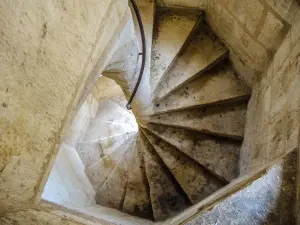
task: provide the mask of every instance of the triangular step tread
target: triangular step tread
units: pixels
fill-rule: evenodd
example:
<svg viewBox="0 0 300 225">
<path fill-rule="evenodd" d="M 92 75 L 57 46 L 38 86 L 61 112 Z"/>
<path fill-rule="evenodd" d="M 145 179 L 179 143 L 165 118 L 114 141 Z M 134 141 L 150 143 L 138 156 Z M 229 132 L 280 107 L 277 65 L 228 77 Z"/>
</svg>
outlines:
<svg viewBox="0 0 300 225">
<path fill-rule="evenodd" d="M 107 179 L 96 194 L 96 203 L 100 205 L 117 209 L 121 210 L 125 196 L 127 184 L 128 176 L 128 168 L 132 160 L 133 155 L 135 148 L 136 144 L 135 146 L 136 138 L 126 150 L 122 158 L 112 171 Z"/>
<path fill-rule="evenodd" d="M 208 133 L 219 136 L 242 140 L 244 135 L 244 128 L 245 124 L 247 107 L 247 103 L 244 101 L 239 103 L 201 108 L 189 109 L 171 112 L 152 116 L 148 117 L 140 117 L 141 123 L 149 122 L 166 125 L 178 127 Z"/>
<path fill-rule="evenodd" d="M 222 64 L 217 67 L 210 70 L 205 73 L 198 78 L 186 84 L 179 89 L 173 92 L 168 96 L 155 105 L 147 109 L 145 109 L 144 114 L 149 115 L 157 114 L 171 111 L 189 108 L 198 107 L 202 107 L 208 105 L 249 98 L 250 93 L 248 89 L 238 80 L 232 67 L 226 60 Z"/>
<path fill-rule="evenodd" d="M 142 150 L 141 148 L 143 147 L 141 144 L 140 139 L 138 139 L 137 146 L 134 155 L 132 163 L 129 170 L 128 179 L 128 183 L 124 202 L 122 211 L 132 215 L 148 219 L 153 220 L 153 215 L 150 196 L 149 193 L 149 188 L 146 176 L 143 159 Z"/>
<path fill-rule="evenodd" d="M 174 146 L 179 150 L 184 153 L 197 162 L 201 165 L 205 167 L 213 173 L 225 180 L 229 182 L 237 177 L 238 158 L 241 145 L 241 141 L 232 141 L 213 137 L 202 133 L 174 127 L 169 127 L 161 125 L 153 124 L 148 124 L 146 128 L 159 137 Z"/>
<path fill-rule="evenodd" d="M 146 174 L 150 189 L 150 195 L 152 206 L 153 213 L 155 221 L 159 221 L 164 220 L 168 218 L 177 214 L 185 209 L 189 206 L 188 200 L 178 185 L 173 179 L 172 176 L 163 163 L 149 142 L 144 135 L 141 135 L 142 139 L 142 144 L 144 145 L 143 152 Z"/>
<path fill-rule="evenodd" d="M 121 123 L 113 121 L 104 121 L 100 119 L 97 119 L 92 121 L 92 123 L 89 128 L 88 134 L 88 138 L 86 137 L 84 138 L 84 142 L 89 142 L 93 140 L 96 140 L 100 138 L 107 138 L 111 136 L 114 136 L 122 134 L 122 133 L 138 131 L 133 127 L 129 124 L 125 123 Z"/>
<path fill-rule="evenodd" d="M 150 80 L 150 85 L 153 91 L 163 75 L 182 48 L 186 40 L 196 24 L 199 17 L 198 15 L 181 14 L 176 11 L 172 10 L 158 10 L 156 13 L 155 23 L 153 36 L 152 51 L 151 69 Z"/>
<path fill-rule="evenodd" d="M 133 114 L 129 113 L 127 109 L 124 107 L 125 108 L 120 107 L 117 103 L 112 100 L 108 99 L 106 99 L 99 101 L 99 102 L 97 114 L 95 119 L 100 119 L 104 121 L 111 121 L 115 122 L 128 124 L 132 126 L 133 127 L 135 127 L 135 119 Z"/>
<path fill-rule="evenodd" d="M 112 136 L 101 138 L 80 143 L 77 144 L 76 149 L 81 159 L 85 166 L 85 167 L 89 167 L 90 166 L 102 157 L 111 153 L 116 150 L 120 146 L 127 140 L 131 138 L 136 132 L 136 131 L 132 132 L 127 132 Z"/>
<path fill-rule="evenodd" d="M 110 174 L 122 158 L 126 150 L 132 145 L 135 138 L 132 134 L 131 136 L 126 139 L 123 140 L 122 144 L 121 144 L 111 153 L 99 159 L 91 165 L 90 166 L 86 168 L 86 172 L 95 190 L 96 191 L 100 190 L 99 189 L 103 184 L 109 176 Z"/>
<path fill-rule="evenodd" d="M 199 164 L 192 159 L 188 157 L 171 145 L 164 141 L 156 137 L 149 132 L 145 130 L 145 134 L 148 139 L 154 148 L 168 168 L 175 178 L 187 195 L 192 203 L 194 204 L 202 200 L 206 197 L 213 193 L 225 185 L 225 184 L 213 175 L 204 170 Z"/>
<path fill-rule="evenodd" d="M 164 97 L 174 90 L 185 84 L 185 83 L 214 65 L 218 61 L 223 59 L 227 54 L 227 50 L 226 48 L 215 35 L 208 26 L 206 23 L 202 23 L 197 29 L 186 48 L 180 56 L 175 60 L 173 64 L 169 69 L 164 75 L 157 89 L 158 91 L 156 94 L 156 101 Z"/>
</svg>

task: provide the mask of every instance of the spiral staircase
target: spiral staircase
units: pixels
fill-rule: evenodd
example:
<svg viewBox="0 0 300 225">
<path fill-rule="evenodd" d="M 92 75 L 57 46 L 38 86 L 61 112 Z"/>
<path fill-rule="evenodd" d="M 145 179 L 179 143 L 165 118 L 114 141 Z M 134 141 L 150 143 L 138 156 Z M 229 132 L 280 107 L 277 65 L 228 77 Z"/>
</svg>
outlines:
<svg viewBox="0 0 300 225">
<path fill-rule="evenodd" d="M 141 13 L 149 13 L 143 16 L 154 23 L 146 29 L 147 50 L 147 58 L 144 76 L 132 106 L 135 116 L 124 107 L 119 105 L 112 99 L 106 99 L 99 103 L 102 110 L 97 115 L 89 128 L 84 140 L 79 146 L 77 150 L 83 158 L 86 151 L 90 157 L 85 157 L 83 161 L 86 167 L 86 172 L 95 190 L 97 204 L 119 210 L 125 213 L 155 221 L 161 221 L 171 217 L 206 198 L 238 177 L 239 152 L 243 139 L 247 104 L 251 91 L 238 78 L 228 58 L 228 49 L 214 33 L 206 22 L 204 12 L 192 9 L 160 7 L 153 8 L 154 13 L 149 12 L 141 7 Z M 104 76 L 114 79 L 121 87 L 127 99 L 132 92 L 139 69 L 136 65 L 140 62 L 137 34 L 131 21 L 120 38 L 123 39 L 110 64 L 103 73 Z"/>
</svg>

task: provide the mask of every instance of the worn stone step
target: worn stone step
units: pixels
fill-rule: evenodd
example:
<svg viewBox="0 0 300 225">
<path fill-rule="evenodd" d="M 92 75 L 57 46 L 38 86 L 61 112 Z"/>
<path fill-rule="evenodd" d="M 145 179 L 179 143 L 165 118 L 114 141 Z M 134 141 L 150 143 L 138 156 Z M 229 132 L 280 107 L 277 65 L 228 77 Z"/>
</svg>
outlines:
<svg viewBox="0 0 300 225">
<path fill-rule="evenodd" d="M 179 150 L 190 157 L 220 178 L 229 182 L 237 177 L 238 163 L 239 154 L 241 146 L 241 141 L 233 141 L 222 138 L 218 138 L 198 132 L 193 131 L 180 128 L 166 126 L 154 124 L 148 124 L 146 128 L 154 134 L 165 141 L 174 146 Z"/>
<path fill-rule="evenodd" d="M 102 157 L 111 153 L 117 149 L 120 146 L 127 140 L 131 138 L 132 135 L 136 134 L 136 130 L 131 132 L 127 132 L 107 137 L 101 137 L 98 139 L 88 141 L 79 143 L 77 144 L 76 149 L 81 159 L 85 166 L 85 167 L 89 167 L 90 166 Z"/>
<path fill-rule="evenodd" d="M 196 78 L 194 77 L 199 76 L 212 67 L 227 56 L 227 49 L 211 30 L 206 23 L 202 23 L 196 28 L 196 32 L 192 36 L 189 41 L 186 48 L 182 53 L 173 63 L 166 72 L 160 82 L 157 89 L 157 93 L 155 93 L 155 101 L 158 101 L 166 96 L 183 85 L 190 80 Z"/>
<path fill-rule="evenodd" d="M 122 158 L 127 149 L 132 145 L 136 137 L 132 135 L 127 138 L 123 140 L 123 136 L 121 136 L 122 140 L 121 144 L 117 146 L 117 148 L 109 154 L 106 155 L 99 159 L 91 165 L 87 167 L 85 171 L 89 178 L 95 190 L 96 191 L 100 190 L 99 189 L 103 184 L 109 176 L 110 174 Z"/>
<path fill-rule="evenodd" d="M 193 204 L 195 204 L 216 191 L 227 184 L 220 180 L 215 176 L 211 173 L 208 172 L 200 165 L 195 161 L 176 149 L 176 148 L 163 140 L 158 138 L 145 129 L 144 133 L 158 154 L 166 165 L 170 171 L 182 188 Z"/>
<path fill-rule="evenodd" d="M 143 154 L 146 174 L 150 189 L 150 195 L 153 213 L 154 219 L 155 221 L 159 221 L 164 220 L 177 214 L 185 209 L 190 205 L 189 201 L 178 184 L 177 183 L 172 176 L 145 136 L 141 134 L 142 143 L 143 147 Z"/>
<path fill-rule="evenodd" d="M 199 16 L 199 14 L 190 14 L 181 11 L 169 9 L 165 10 L 165 8 L 161 10 L 157 9 L 156 14 L 153 37 L 152 48 L 151 72 L 150 77 L 150 85 L 153 91 L 165 72 L 172 63 L 184 45 L 189 35 L 197 23 L 198 19 L 202 20 L 202 16 Z"/>
<path fill-rule="evenodd" d="M 133 114 L 128 112 L 128 111 L 125 107 L 121 107 L 115 102 L 109 99 L 104 99 L 100 101 L 99 102 L 98 110 L 96 115 L 95 120 L 101 119 L 103 121 L 109 121 L 119 123 L 124 123 L 130 125 L 132 128 L 137 130 L 137 126 L 135 120 L 135 118 Z"/>
<path fill-rule="evenodd" d="M 96 193 L 96 203 L 104 206 L 121 210 L 124 200 L 127 186 L 128 176 L 128 168 L 131 163 L 136 145 L 136 137 L 129 145 L 120 161 L 114 168 L 106 180 L 101 187 Z"/>
<path fill-rule="evenodd" d="M 230 64 L 226 59 L 222 64 L 217 67 L 210 70 L 196 79 L 184 85 L 179 89 L 171 93 L 170 95 L 163 99 L 155 105 L 150 106 L 149 108 L 144 110 L 144 115 L 150 115 L 162 113 L 177 110 L 196 107 L 202 107 L 208 105 L 219 103 L 224 103 L 230 101 L 234 101 L 242 99 L 248 99 L 250 94 L 250 90 L 243 85 L 238 79 L 235 74 L 234 70 Z"/>
<path fill-rule="evenodd" d="M 244 130 L 246 117 L 247 105 L 247 101 L 242 101 L 237 103 L 224 105 L 218 105 L 202 108 L 198 108 L 181 110 L 145 117 L 139 117 L 139 123 L 153 123 L 166 125 L 171 126 L 180 127 L 186 129 L 198 131 L 215 135 L 217 136 L 233 138 L 233 139 L 242 140 L 244 135 Z"/>
<path fill-rule="evenodd" d="M 132 215 L 148 219 L 153 220 L 153 215 L 150 196 L 149 191 L 150 193 L 148 182 L 146 176 L 142 152 L 144 150 L 140 149 L 144 146 L 141 145 L 140 138 L 137 141 L 137 147 L 136 147 L 132 162 L 130 166 L 128 177 L 128 183 L 124 202 L 123 206 L 122 211 Z"/>
</svg>

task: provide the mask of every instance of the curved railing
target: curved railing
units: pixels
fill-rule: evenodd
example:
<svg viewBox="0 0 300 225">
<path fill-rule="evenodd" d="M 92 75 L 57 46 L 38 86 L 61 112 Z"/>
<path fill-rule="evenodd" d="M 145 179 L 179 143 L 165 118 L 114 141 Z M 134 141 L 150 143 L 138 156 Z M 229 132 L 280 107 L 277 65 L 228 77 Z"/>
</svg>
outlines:
<svg viewBox="0 0 300 225">
<path fill-rule="evenodd" d="M 145 34 L 143 25 L 139 10 L 134 0 L 130 0 L 131 3 L 133 8 L 136 15 L 136 16 L 140 30 L 142 43 L 142 52 L 139 54 L 142 55 L 142 61 L 140 71 L 137 82 L 131 95 L 126 106 L 127 110 L 131 110 L 131 103 L 138 89 L 139 85 L 141 81 L 145 66 L 146 56 L 146 45 Z"/>
</svg>

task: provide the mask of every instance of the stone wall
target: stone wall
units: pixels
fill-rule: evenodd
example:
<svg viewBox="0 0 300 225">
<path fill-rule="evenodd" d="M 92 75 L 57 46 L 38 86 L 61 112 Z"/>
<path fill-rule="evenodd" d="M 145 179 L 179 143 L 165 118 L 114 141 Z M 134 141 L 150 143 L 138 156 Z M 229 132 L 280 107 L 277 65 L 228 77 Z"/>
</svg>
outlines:
<svg viewBox="0 0 300 225">
<path fill-rule="evenodd" d="M 184 7 L 189 7 L 194 8 L 205 9 L 207 5 L 207 1 L 211 1 L 209 0 L 156 0 L 157 4 L 157 5 L 162 6 L 167 6 Z"/>
<path fill-rule="evenodd" d="M 109 44 L 123 28 L 130 17 L 128 2 L 124 0 L 70 1 L 17 1 L 3 0 L 0 4 L 0 32 L 1 36 L 0 49 L 0 66 L 1 70 L 0 83 L 0 193 L 1 211 L 9 207 L 24 207 L 28 204 L 39 201 L 56 155 L 63 135 L 69 123 L 73 110 L 81 96 L 88 80 L 96 75 L 111 50 Z"/>
<path fill-rule="evenodd" d="M 295 183 L 297 163 L 297 153 L 296 151 L 289 154 L 281 160 L 274 163 L 263 176 L 259 177 L 254 181 L 241 188 L 241 189 L 219 201 L 203 210 L 191 220 L 183 224 L 190 225 L 214 225 L 216 224 L 229 225 L 233 224 L 254 225 L 270 224 L 275 225 L 290 225 L 295 224 L 296 215 L 294 209 L 296 201 L 295 200 L 296 187 Z"/>
<path fill-rule="evenodd" d="M 90 206 L 91 205 L 96 204 L 95 199 L 95 192 L 92 185 L 89 180 L 85 172 L 85 167 L 82 161 L 75 148 L 68 145 L 69 144 L 62 144 L 58 153 L 54 164 L 51 171 L 50 175 L 46 184 L 43 192 L 42 199 L 71 208 Z"/>
<path fill-rule="evenodd" d="M 95 219 L 91 217 L 83 217 L 82 214 L 75 211 L 67 210 L 63 208 L 59 208 L 58 206 L 51 204 L 45 203 L 45 206 L 37 208 L 30 209 L 10 212 L 3 214 L 0 218 L 0 225 L 11 225 L 15 224 L 28 225 L 111 225 L 113 224 L 99 219 Z"/>
<path fill-rule="evenodd" d="M 300 8 L 298 0 L 279 1 L 271 0 L 209 0 L 207 8 L 207 21 L 220 38 L 226 43 L 230 50 L 230 57 L 233 64 L 239 75 L 249 86 L 253 86 L 267 68 L 279 46 L 286 35 L 296 14 Z"/>
<path fill-rule="evenodd" d="M 259 80 L 262 73 L 267 69 L 277 50 L 290 28 L 293 20 L 300 8 L 300 4 L 298 0 L 207 0 L 155 0 L 159 6 L 168 6 L 189 7 L 201 9 L 205 10 L 207 16 L 207 20 L 211 27 L 230 49 L 230 58 L 234 66 L 240 77 L 247 85 L 251 87 Z"/>
<path fill-rule="evenodd" d="M 254 85 L 252 96 L 248 105 L 247 120 L 245 134 L 245 139 L 241 150 L 240 171 L 242 175 L 263 165 L 271 160 L 278 158 L 298 147 L 299 137 L 300 109 L 300 12 L 298 12 L 293 21 L 291 28 L 288 32 L 286 37 L 282 43 L 274 57 L 274 59 L 268 69 L 262 76 L 258 83 Z"/>
</svg>

